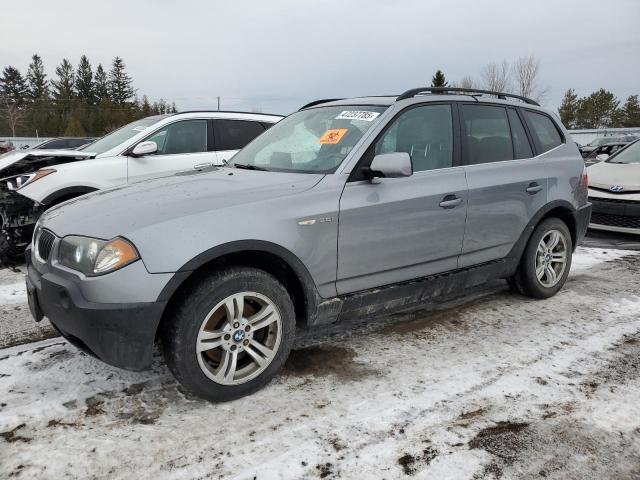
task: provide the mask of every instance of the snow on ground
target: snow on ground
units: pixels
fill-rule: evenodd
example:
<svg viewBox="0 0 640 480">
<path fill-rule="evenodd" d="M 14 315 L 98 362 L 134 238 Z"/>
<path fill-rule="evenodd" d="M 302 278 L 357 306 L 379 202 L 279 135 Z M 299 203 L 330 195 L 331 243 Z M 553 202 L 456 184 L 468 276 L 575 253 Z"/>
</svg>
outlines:
<svg viewBox="0 0 640 480">
<path fill-rule="evenodd" d="M 423 312 L 345 325 L 340 336 L 319 331 L 310 347 L 294 351 L 284 371 L 268 387 L 252 396 L 225 404 L 212 404 L 183 395 L 158 356 L 150 372 L 134 373 L 108 367 L 57 338 L 0 350 L 0 478 L 214 478 L 260 479 L 299 478 L 389 479 L 402 478 L 640 478 L 640 256 L 634 253 L 579 248 L 569 282 L 556 297 L 538 302 L 502 290 L 474 297 L 469 303 L 430 313 Z"/>
<path fill-rule="evenodd" d="M 25 282 L 24 278 L 25 272 L 25 267 L 21 266 L 17 268 L 6 268 L 0 269 L 0 348 L 26 343 L 51 337 L 57 334 L 46 320 L 37 324 L 33 320 L 28 308 Z"/>
</svg>

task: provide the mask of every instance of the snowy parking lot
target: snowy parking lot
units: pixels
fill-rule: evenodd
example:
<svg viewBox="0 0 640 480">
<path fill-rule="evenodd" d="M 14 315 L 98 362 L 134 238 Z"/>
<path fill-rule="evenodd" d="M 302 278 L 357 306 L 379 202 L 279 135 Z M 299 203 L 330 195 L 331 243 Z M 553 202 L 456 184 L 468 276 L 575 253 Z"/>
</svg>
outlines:
<svg viewBox="0 0 640 480">
<path fill-rule="evenodd" d="M 561 293 L 546 301 L 535 301 L 508 292 L 502 281 L 476 291 L 466 300 L 453 300 L 433 310 L 366 320 L 301 337 L 285 369 L 268 387 L 249 397 L 225 404 L 211 404 L 184 395 L 157 355 L 151 372 L 133 373 L 115 369 L 81 353 L 58 337 L 0 349 L 0 478 L 236 478 L 240 479 L 311 478 L 344 479 L 445 478 L 640 478 L 640 252 L 580 246 L 575 256 L 571 276 Z M 22 273 L 2 271 L 3 323 L 28 315 L 20 285 Z M 19 320 L 2 331 L 13 338 L 4 345 L 49 335 L 46 326 L 36 333 Z"/>
</svg>

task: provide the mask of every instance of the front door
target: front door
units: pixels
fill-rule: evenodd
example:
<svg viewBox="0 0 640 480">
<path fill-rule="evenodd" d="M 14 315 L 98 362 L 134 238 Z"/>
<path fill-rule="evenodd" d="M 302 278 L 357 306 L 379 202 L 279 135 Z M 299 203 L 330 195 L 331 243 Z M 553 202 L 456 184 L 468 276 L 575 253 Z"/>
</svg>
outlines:
<svg viewBox="0 0 640 480">
<path fill-rule="evenodd" d="M 462 246 L 467 205 L 467 189 L 464 169 L 454 166 L 454 160 L 457 156 L 454 146 L 454 125 L 451 105 L 442 103 L 410 107 L 395 118 L 372 147 L 369 156 L 382 153 L 405 152 L 411 156 L 414 172 L 411 177 L 352 181 L 346 183 L 340 202 L 338 256 L 337 289 L 340 294 L 368 289 L 456 269 Z"/>
<path fill-rule="evenodd" d="M 205 119 L 191 119 L 174 122 L 163 127 L 142 141 L 154 141 L 159 148 L 155 154 L 138 157 L 128 157 L 128 181 L 132 182 L 146 178 L 161 176 L 187 170 L 205 168 L 209 166 L 218 164 L 216 152 L 208 151 L 208 144 L 209 140 L 208 129 L 209 122 Z"/>
</svg>

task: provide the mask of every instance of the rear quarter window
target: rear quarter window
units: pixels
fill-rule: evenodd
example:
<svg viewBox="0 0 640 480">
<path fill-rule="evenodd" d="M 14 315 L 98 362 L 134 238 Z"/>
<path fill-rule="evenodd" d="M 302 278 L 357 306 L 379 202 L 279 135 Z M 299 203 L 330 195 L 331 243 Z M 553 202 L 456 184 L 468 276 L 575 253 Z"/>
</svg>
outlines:
<svg viewBox="0 0 640 480">
<path fill-rule="evenodd" d="M 539 154 L 546 152 L 562 144 L 563 138 L 555 122 L 548 116 L 544 114 L 528 110 L 524 110 L 524 116 Z"/>
</svg>

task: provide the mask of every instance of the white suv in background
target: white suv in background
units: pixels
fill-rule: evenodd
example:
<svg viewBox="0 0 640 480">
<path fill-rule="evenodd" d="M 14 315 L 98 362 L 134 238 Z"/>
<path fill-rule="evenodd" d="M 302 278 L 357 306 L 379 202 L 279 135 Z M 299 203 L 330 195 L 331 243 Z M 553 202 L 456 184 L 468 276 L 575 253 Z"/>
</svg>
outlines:
<svg viewBox="0 0 640 480">
<path fill-rule="evenodd" d="M 88 155 L 87 161 L 65 163 L 41 170 L 35 177 L 20 187 L 18 193 L 43 205 L 52 205 L 77 195 L 100 189 L 132 182 L 143 179 L 193 169 L 199 169 L 222 164 L 253 139 L 283 117 L 273 115 L 230 112 L 209 112 L 201 111 L 149 117 L 131 123 L 85 147 L 81 152 Z"/>
<path fill-rule="evenodd" d="M 52 206 L 93 191 L 192 169 L 199 170 L 222 164 L 252 140 L 282 118 L 278 115 L 235 112 L 200 111 L 148 117 L 128 124 L 77 151 L 45 150 L 30 150 L 0 162 L 0 209 L 0 262 L 4 252 L 17 253 L 30 241 L 33 228 L 40 214 Z"/>
</svg>

